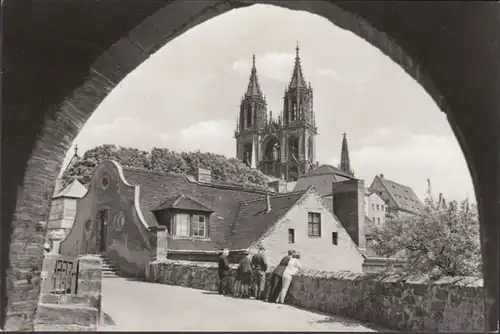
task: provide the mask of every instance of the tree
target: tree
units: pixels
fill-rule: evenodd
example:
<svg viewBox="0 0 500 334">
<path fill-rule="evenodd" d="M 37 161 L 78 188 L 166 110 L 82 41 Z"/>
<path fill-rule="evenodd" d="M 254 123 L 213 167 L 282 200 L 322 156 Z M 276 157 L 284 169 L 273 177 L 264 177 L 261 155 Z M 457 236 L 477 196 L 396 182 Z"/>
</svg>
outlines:
<svg viewBox="0 0 500 334">
<path fill-rule="evenodd" d="M 90 183 L 94 168 L 104 161 L 111 159 L 116 161 L 125 167 L 132 167 L 161 172 L 170 172 L 191 175 L 197 175 L 198 168 L 210 169 L 214 180 L 257 185 L 263 186 L 267 186 L 267 178 L 259 171 L 251 169 L 246 165 L 237 159 L 231 158 L 229 159 L 222 155 L 197 151 L 193 152 L 184 152 L 178 153 L 165 148 L 154 148 L 149 152 L 133 148 L 119 147 L 112 145 L 102 145 L 86 151 L 81 160 L 68 168 L 63 174 L 62 180 L 64 186 L 68 185 L 72 180 L 77 179 L 86 187 Z"/>
<path fill-rule="evenodd" d="M 421 215 L 407 215 L 399 217 L 389 216 L 384 225 L 380 226 L 370 226 L 372 233 L 373 251 L 382 256 L 394 256 L 402 252 L 408 261 L 402 271 L 410 275 L 417 274 L 424 274 L 434 278 L 445 276 L 481 276 L 481 253 L 479 233 L 479 226 L 477 209 L 466 199 L 460 203 L 453 201 L 447 202 L 441 193 L 437 201 L 431 194 L 430 180 L 424 209 Z"/>
</svg>

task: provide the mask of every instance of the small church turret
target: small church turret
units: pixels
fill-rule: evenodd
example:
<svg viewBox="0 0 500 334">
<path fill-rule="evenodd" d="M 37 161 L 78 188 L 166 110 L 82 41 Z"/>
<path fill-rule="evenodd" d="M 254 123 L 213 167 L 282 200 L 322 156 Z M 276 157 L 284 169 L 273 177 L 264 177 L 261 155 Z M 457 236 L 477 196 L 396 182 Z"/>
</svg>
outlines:
<svg viewBox="0 0 500 334">
<path fill-rule="evenodd" d="M 343 133 L 343 137 L 341 151 L 341 160 L 339 166 L 340 169 L 346 173 L 352 176 L 354 176 L 354 172 L 351 168 L 348 146 L 346 135 L 346 133 Z"/>
</svg>

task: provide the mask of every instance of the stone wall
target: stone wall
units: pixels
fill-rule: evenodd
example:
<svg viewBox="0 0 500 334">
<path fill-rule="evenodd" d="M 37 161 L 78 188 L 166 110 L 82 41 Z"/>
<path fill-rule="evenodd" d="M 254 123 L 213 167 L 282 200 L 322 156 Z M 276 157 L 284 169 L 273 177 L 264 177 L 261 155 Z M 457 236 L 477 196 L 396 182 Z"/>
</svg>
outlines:
<svg viewBox="0 0 500 334">
<path fill-rule="evenodd" d="M 102 280 L 102 271 L 100 258 L 96 256 L 86 255 L 79 258 L 78 289 L 76 294 L 69 294 L 65 295 L 48 293 L 43 287 L 36 313 L 34 327 L 35 331 L 96 331 L 100 317 L 101 310 Z M 52 263 L 54 256 L 48 261 L 47 269 L 53 267 Z M 47 272 L 47 280 L 50 276 L 50 272 Z"/>
<path fill-rule="evenodd" d="M 338 272 L 334 273 L 314 271 L 303 271 L 293 279 L 286 302 L 304 308 L 357 319 L 374 323 L 397 330 L 414 331 L 482 331 L 484 318 L 484 296 L 481 279 L 471 278 L 447 278 L 432 282 L 426 279 L 401 281 L 396 277 L 384 277 L 374 274 L 358 274 L 347 272 Z M 217 264 L 211 263 L 201 263 L 181 261 L 150 262 L 146 275 L 149 282 L 216 291 L 218 286 Z"/>
</svg>

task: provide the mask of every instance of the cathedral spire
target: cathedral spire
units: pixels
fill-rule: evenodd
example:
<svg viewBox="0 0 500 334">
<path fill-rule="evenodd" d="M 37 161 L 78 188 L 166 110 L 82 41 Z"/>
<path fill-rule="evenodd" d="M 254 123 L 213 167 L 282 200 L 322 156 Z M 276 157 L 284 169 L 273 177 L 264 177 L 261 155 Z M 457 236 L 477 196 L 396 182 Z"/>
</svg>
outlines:
<svg viewBox="0 0 500 334">
<path fill-rule="evenodd" d="M 289 86 L 289 88 L 305 88 L 307 87 L 305 78 L 302 71 L 300 57 L 299 52 L 300 48 L 297 42 L 296 51 L 295 64 L 291 80 Z"/>
<path fill-rule="evenodd" d="M 262 94 L 260 88 L 260 86 L 258 80 L 257 71 L 255 61 L 255 54 L 253 54 L 253 61 L 252 66 L 251 73 L 247 89 L 246 96 L 261 96 Z"/>
<path fill-rule="evenodd" d="M 341 152 L 341 160 L 339 168 L 343 171 L 351 175 L 355 175 L 351 169 L 349 154 L 348 146 L 347 142 L 346 133 L 343 133 L 342 147 Z"/>
</svg>

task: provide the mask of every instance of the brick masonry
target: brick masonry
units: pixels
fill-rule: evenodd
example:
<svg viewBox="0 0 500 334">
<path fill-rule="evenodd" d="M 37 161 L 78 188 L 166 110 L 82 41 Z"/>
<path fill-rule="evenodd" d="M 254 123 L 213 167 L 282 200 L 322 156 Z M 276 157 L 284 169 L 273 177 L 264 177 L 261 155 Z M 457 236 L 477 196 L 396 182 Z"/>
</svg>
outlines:
<svg viewBox="0 0 500 334">
<path fill-rule="evenodd" d="M 34 331 L 96 331 L 99 322 L 101 310 L 102 284 L 102 275 L 101 260 L 98 256 L 86 255 L 79 258 L 78 289 L 76 295 L 59 295 L 46 292 L 47 290 L 43 289 L 40 298 L 34 321 Z M 54 262 L 54 256 L 46 262 Z"/>
<path fill-rule="evenodd" d="M 308 309 L 370 322 L 397 330 L 410 331 L 482 331 L 484 319 L 484 299 L 483 283 L 481 279 L 465 277 L 444 278 L 438 281 L 431 281 L 421 278 L 402 280 L 397 277 L 386 277 L 374 274 L 365 274 L 344 272 L 304 271 L 294 277 L 286 301 L 287 303 Z M 149 264 L 146 276 L 148 282 L 188 287 L 205 290 L 216 291 L 218 287 L 217 265 L 213 263 L 206 263 L 182 261 L 156 261 Z M 235 272 L 233 267 L 233 282 Z"/>
</svg>

